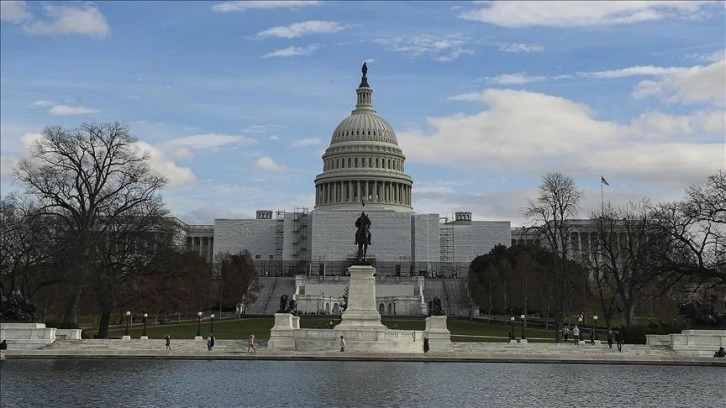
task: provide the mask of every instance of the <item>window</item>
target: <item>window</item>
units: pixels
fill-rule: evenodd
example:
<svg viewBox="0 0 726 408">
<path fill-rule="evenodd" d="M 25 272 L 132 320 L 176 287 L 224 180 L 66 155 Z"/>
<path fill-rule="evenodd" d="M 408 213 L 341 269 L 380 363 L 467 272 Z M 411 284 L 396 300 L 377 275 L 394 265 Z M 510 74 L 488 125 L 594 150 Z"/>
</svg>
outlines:
<svg viewBox="0 0 726 408">
<path fill-rule="evenodd" d="M 255 255 L 255 259 L 261 259 L 261 255 Z"/>
</svg>

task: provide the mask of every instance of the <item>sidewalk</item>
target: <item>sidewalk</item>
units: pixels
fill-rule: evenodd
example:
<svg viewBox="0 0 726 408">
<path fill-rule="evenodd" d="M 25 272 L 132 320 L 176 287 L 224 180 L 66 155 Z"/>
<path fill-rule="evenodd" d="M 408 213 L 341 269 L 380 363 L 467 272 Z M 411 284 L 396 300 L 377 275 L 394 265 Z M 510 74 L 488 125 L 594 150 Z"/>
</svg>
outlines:
<svg viewBox="0 0 726 408">
<path fill-rule="evenodd" d="M 642 345 L 625 345 L 622 353 L 605 345 L 541 344 L 536 343 L 522 344 L 494 343 L 454 343 L 454 352 L 400 353 L 340 352 L 336 350 L 314 352 L 276 351 L 268 350 L 262 345 L 258 346 L 258 352 L 246 353 L 246 342 L 238 340 L 218 340 L 214 351 L 207 351 L 205 341 L 185 340 L 172 341 L 172 351 L 165 349 L 164 340 L 104 340 L 58 341 L 49 347 L 38 350 L 7 350 L 3 352 L 6 359 L 52 359 L 57 358 L 90 359 L 108 358 L 113 359 L 191 359 L 304 361 L 309 360 L 431 362 L 565 363 L 576 364 L 629 364 L 715 366 L 726 367 L 726 359 L 701 356 L 688 356 L 680 355 L 665 347 L 654 347 Z"/>
</svg>

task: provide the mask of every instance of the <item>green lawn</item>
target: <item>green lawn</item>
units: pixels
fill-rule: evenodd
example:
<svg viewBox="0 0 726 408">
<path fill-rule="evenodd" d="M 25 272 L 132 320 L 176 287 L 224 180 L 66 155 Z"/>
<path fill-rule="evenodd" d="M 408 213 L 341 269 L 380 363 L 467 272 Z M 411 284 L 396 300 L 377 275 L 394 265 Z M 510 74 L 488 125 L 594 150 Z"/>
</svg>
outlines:
<svg viewBox="0 0 726 408">
<path fill-rule="evenodd" d="M 461 342 L 502 342 L 506 340 L 510 325 L 489 323 L 479 320 L 455 319 L 449 318 L 446 325 L 451 333 L 452 341 Z M 247 339 L 251 334 L 260 339 L 267 339 L 274 324 L 274 318 L 270 317 L 223 320 L 214 321 L 214 331 L 216 339 Z M 181 324 L 147 325 L 147 334 L 150 339 L 162 339 L 166 333 L 175 339 L 193 339 L 197 331 L 197 323 L 183 323 Z M 388 328 L 404 330 L 424 330 L 425 326 L 424 318 L 385 318 L 381 320 Z M 340 318 L 301 316 L 300 328 L 326 328 L 332 319 L 334 326 L 340 322 Z M 525 334 L 530 341 L 554 342 L 554 330 L 547 330 L 527 328 Z M 136 325 L 128 330 L 131 338 L 139 338 L 142 333 L 142 325 Z M 203 321 L 201 325 L 201 335 L 207 337 L 210 330 L 210 325 L 208 321 Z M 109 330 L 109 337 L 121 337 L 124 333 L 124 328 Z M 514 334 L 518 339 L 521 334 L 521 326 L 515 324 Z"/>
</svg>

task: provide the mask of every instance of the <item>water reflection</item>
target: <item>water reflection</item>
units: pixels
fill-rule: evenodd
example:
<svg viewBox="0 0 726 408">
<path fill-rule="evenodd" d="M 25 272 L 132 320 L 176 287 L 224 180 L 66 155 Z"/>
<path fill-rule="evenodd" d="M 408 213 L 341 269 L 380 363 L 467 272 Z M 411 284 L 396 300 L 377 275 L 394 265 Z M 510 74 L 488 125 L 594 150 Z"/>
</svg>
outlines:
<svg viewBox="0 0 726 408">
<path fill-rule="evenodd" d="M 696 367 L 542 364 L 384 362 L 309 362 L 241 361 L 107 360 L 7 360 L 0 365 L 0 406 L 5 407 L 87 406 L 190 407 L 370 407 L 462 407 L 466 406 L 559 407 L 564 405 L 597 405 L 643 407 L 718 407 L 726 401 L 726 369 L 715 367 Z"/>
</svg>

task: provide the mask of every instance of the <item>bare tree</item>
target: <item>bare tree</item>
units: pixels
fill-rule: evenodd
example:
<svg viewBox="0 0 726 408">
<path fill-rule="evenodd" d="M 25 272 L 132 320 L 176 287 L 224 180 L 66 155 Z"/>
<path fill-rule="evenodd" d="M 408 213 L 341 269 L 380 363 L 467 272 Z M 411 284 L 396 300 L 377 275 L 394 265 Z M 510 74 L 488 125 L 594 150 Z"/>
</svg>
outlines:
<svg viewBox="0 0 726 408">
<path fill-rule="evenodd" d="M 555 292 L 555 316 L 557 324 L 558 342 L 565 319 L 566 283 L 569 278 L 568 260 L 570 256 L 570 250 L 568 244 L 572 227 L 570 220 L 577 216 L 579 205 L 585 194 L 576 186 L 574 181 L 571 177 L 558 173 L 546 173 L 542 179 L 542 183 L 539 187 L 537 200 L 530 200 L 524 211 L 524 215 L 535 223 L 534 227 L 544 239 L 549 248 L 557 253 L 561 260 L 560 268 L 555 280 L 557 284 Z"/>
<path fill-rule="evenodd" d="M 688 187 L 684 201 L 660 204 L 656 209 L 653 216 L 656 224 L 663 236 L 660 246 L 662 253 L 662 272 L 669 273 L 674 283 L 686 278 L 723 287 L 726 286 L 726 172 L 722 170 L 709 177 L 705 185 Z"/>
<path fill-rule="evenodd" d="M 64 313 L 64 323 L 74 323 L 80 297 L 84 290 L 98 299 L 101 316 L 99 334 L 105 333 L 111 311 L 118 300 L 115 295 L 120 283 L 134 274 L 140 262 L 138 238 L 157 230 L 166 212 L 157 193 L 166 183 L 166 179 L 149 168 L 149 155 L 140 149 L 126 127 L 117 123 L 105 124 L 83 124 L 80 128 L 71 130 L 58 127 L 48 127 L 42 133 L 42 137 L 31 146 L 28 158 L 22 160 L 15 170 L 15 177 L 25 186 L 25 193 L 38 203 L 38 215 L 55 218 L 61 227 L 58 233 L 63 237 L 67 258 L 65 267 L 76 288 L 73 301 L 68 304 Z"/>
<path fill-rule="evenodd" d="M 259 282 L 259 278 L 249 251 L 245 251 L 235 254 L 225 253 L 219 253 L 215 255 L 215 263 L 219 264 L 223 286 L 221 293 L 222 299 L 230 305 L 234 305 L 240 302 L 247 305 L 251 304 L 255 302 L 258 294 L 262 287 Z"/>
</svg>

